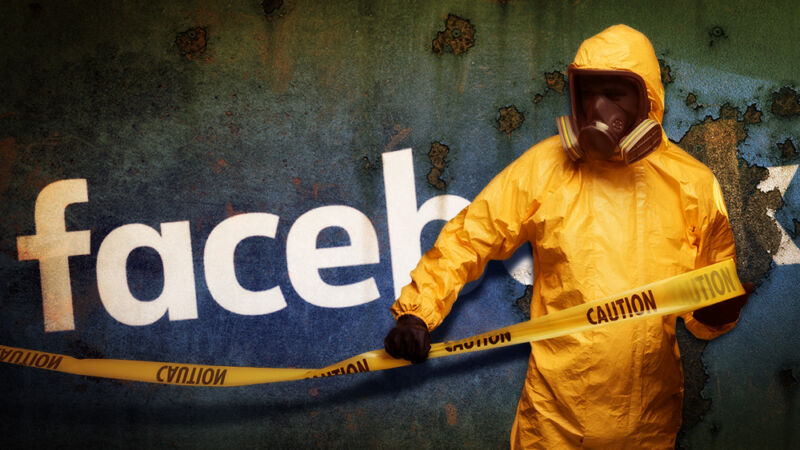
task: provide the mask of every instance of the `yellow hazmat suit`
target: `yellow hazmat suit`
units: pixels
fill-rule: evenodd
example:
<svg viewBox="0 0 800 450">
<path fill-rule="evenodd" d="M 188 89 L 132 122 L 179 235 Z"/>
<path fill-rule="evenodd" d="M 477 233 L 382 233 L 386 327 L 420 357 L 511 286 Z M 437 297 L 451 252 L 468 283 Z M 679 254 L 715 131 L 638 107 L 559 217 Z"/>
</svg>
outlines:
<svg viewBox="0 0 800 450">
<path fill-rule="evenodd" d="M 709 169 L 664 137 L 659 147 L 645 159 L 627 166 L 620 161 L 571 162 L 563 150 L 557 135 L 535 145 L 496 176 L 471 204 L 445 225 L 433 248 L 424 255 L 392 309 L 394 315 L 412 314 L 424 320 L 432 331 L 449 312 L 463 284 L 479 277 L 489 259 L 507 259 L 524 241 L 532 242 L 535 273 L 530 316 L 536 317 L 734 257 L 734 242 L 719 184 Z M 533 343 L 528 370 L 511 435 L 511 448 L 672 448 L 681 422 L 683 378 L 675 332 L 676 316 L 662 316 Z M 618 24 L 583 42 L 574 60 L 575 68 L 632 71 L 644 78 L 650 105 L 649 118 L 661 122 L 664 108 L 664 94 L 657 57 L 648 39 L 634 29 Z M 699 338 L 710 339 L 731 329 L 734 323 L 715 328 L 703 325 L 687 313 L 683 318 L 688 329 Z"/>
</svg>

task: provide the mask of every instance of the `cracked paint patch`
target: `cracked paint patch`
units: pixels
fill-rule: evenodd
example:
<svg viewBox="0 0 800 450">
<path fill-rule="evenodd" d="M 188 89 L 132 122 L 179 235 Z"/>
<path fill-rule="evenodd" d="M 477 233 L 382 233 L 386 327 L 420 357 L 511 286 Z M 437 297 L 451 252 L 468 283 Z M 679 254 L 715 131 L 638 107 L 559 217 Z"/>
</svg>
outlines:
<svg viewBox="0 0 800 450">
<path fill-rule="evenodd" d="M 782 117 L 788 117 L 796 115 L 800 115 L 800 97 L 795 90 L 788 86 L 784 86 L 777 92 L 773 92 L 772 99 L 771 112 L 776 115 Z"/>
<path fill-rule="evenodd" d="M 443 190 L 446 186 L 446 182 L 441 177 L 442 174 L 446 166 L 446 157 L 449 151 L 449 147 L 437 141 L 432 143 L 428 156 L 433 166 L 426 177 L 429 184 L 439 190 Z"/>
<path fill-rule="evenodd" d="M 778 142 L 777 145 L 781 153 L 781 158 L 786 159 L 784 160 L 793 159 L 797 156 L 797 147 L 796 149 L 792 140 L 787 138 L 783 143 Z"/>
<path fill-rule="evenodd" d="M 685 105 L 688 107 L 693 107 L 697 105 L 697 98 L 695 94 L 691 93 L 689 93 L 686 98 L 685 101 Z"/>
<path fill-rule="evenodd" d="M 499 109 L 499 116 L 497 120 L 499 130 L 510 136 L 511 132 L 512 132 L 521 126 L 524 121 L 524 116 L 513 104 Z"/>
<path fill-rule="evenodd" d="M 548 89 L 552 90 L 559 93 L 563 93 L 566 86 L 565 76 L 562 72 L 558 71 L 551 72 L 545 72 L 545 79 Z"/>
<path fill-rule="evenodd" d="M 781 235 L 767 214 L 769 210 L 776 210 L 783 204 L 779 191 L 762 192 L 755 187 L 769 174 L 764 167 L 748 165 L 746 161 L 738 156 L 738 144 L 747 138 L 746 123 L 738 108 L 725 104 L 720 109 L 720 118 L 714 119 L 707 115 L 703 121 L 692 126 L 677 144 L 709 167 L 719 180 L 726 202 L 737 247 L 737 263 L 740 275 L 743 280 L 761 280 L 769 269 L 773 254 L 777 251 L 781 240 Z"/>
<path fill-rule="evenodd" d="M 785 160 L 790 160 L 796 157 L 798 153 L 796 148 L 793 142 L 789 137 L 782 143 L 776 143 L 777 147 L 781 153 L 781 157 Z"/>
<path fill-rule="evenodd" d="M 533 285 L 526 285 L 523 295 L 515 300 L 515 306 L 523 313 L 526 318 L 530 318 L 530 307 L 532 299 Z"/>
<path fill-rule="evenodd" d="M 666 86 L 668 84 L 673 83 L 674 79 L 671 73 L 671 66 L 667 65 L 665 59 L 658 59 L 659 64 L 661 73 L 661 78 L 662 84 Z"/>
<path fill-rule="evenodd" d="M 205 27 L 195 27 L 178 34 L 175 40 L 177 46 L 183 56 L 190 60 L 197 58 L 203 54 L 207 47 L 207 32 Z"/>
<path fill-rule="evenodd" d="M 757 108 L 756 104 L 752 104 L 748 106 L 748 107 L 743 116 L 743 120 L 745 124 L 757 124 L 762 122 L 762 112 Z"/>
<path fill-rule="evenodd" d="M 475 39 L 475 29 L 469 20 L 450 14 L 449 14 L 445 21 L 445 30 L 438 32 L 435 39 L 432 42 L 432 48 L 433 52 L 440 56 L 444 52 L 449 52 L 458 55 L 465 52 L 474 45 Z"/>
<path fill-rule="evenodd" d="M 694 337 L 680 321 L 676 326 L 676 335 L 680 345 L 681 358 L 684 374 L 684 398 L 682 412 L 682 422 L 681 433 L 677 441 L 681 441 L 685 431 L 692 428 L 702 421 L 703 414 L 710 409 L 712 401 L 703 397 L 701 393 L 709 377 L 703 366 L 702 355 L 707 342 Z"/>
<path fill-rule="evenodd" d="M 684 102 L 686 106 L 695 110 L 698 110 L 705 107 L 706 105 L 702 103 L 698 103 L 698 101 L 697 96 L 693 93 L 689 93 L 686 98 Z"/>
</svg>

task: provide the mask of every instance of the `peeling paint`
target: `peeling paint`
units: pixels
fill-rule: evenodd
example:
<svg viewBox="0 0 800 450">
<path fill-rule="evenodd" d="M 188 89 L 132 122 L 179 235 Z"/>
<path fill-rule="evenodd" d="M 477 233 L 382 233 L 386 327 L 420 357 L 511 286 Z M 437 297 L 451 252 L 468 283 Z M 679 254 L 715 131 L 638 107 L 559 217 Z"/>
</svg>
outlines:
<svg viewBox="0 0 800 450">
<path fill-rule="evenodd" d="M 450 14 L 445 18 L 445 30 L 438 32 L 432 43 L 432 48 L 433 52 L 440 56 L 445 52 L 449 52 L 458 55 L 464 53 L 474 45 L 475 41 L 475 29 L 469 20 Z"/>
<path fill-rule="evenodd" d="M 789 137 L 782 143 L 776 143 L 778 148 L 781 153 L 781 158 L 785 160 L 790 160 L 795 158 L 798 154 L 797 150 L 793 142 Z"/>
<path fill-rule="evenodd" d="M 678 438 L 679 443 L 684 432 L 701 422 L 703 415 L 711 408 L 712 401 L 701 394 L 709 376 L 702 362 L 702 354 L 706 347 L 707 341 L 696 338 L 686 329 L 682 321 L 677 321 L 676 326 L 676 334 L 679 344 L 681 356 L 681 362 L 684 374 L 684 397 L 683 401 L 681 434 Z"/>
<path fill-rule="evenodd" d="M 555 71 L 551 72 L 545 72 L 545 78 L 546 84 L 549 89 L 559 93 L 563 93 L 566 86 L 566 82 L 565 77 L 563 73 L 559 71 Z"/>
<path fill-rule="evenodd" d="M 499 130 L 509 135 L 515 130 L 521 126 L 524 121 L 524 116 L 513 104 L 499 109 L 499 116 L 497 120 Z"/>
<path fill-rule="evenodd" d="M 207 32 L 205 27 L 198 26 L 187 30 L 181 33 L 176 37 L 175 42 L 182 55 L 184 55 L 187 59 L 192 60 L 202 56 L 206 49 L 207 45 Z"/>
<path fill-rule="evenodd" d="M 449 147 L 437 141 L 432 143 L 428 154 L 430 161 L 433 166 L 426 177 L 429 184 L 437 189 L 442 190 L 447 186 L 441 176 L 446 166 L 446 157 L 449 151 Z"/>
<path fill-rule="evenodd" d="M 523 295 L 515 300 L 515 305 L 523 314 L 526 319 L 530 317 L 530 307 L 532 299 L 533 285 L 526 285 Z"/>
<path fill-rule="evenodd" d="M 756 166 L 751 166 L 738 156 L 738 145 L 747 138 L 745 123 L 738 109 L 726 104 L 719 109 L 720 118 L 714 119 L 709 115 L 699 124 L 692 125 L 677 144 L 708 166 L 719 180 L 728 209 L 731 225 L 737 245 L 737 266 L 742 280 L 760 280 L 768 272 L 773 255 L 777 250 L 781 241 L 781 236 L 771 219 L 767 215 L 767 210 L 777 210 L 782 203 L 780 194 L 776 191 L 765 193 L 756 189 L 757 184 L 768 175 L 766 169 Z"/>
<path fill-rule="evenodd" d="M 412 130 L 411 128 L 405 128 L 401 125 L 395 125 L 393 129 L 394 133 L 389 143 L 384 147 L 384 151 L 388 152 L 394 150 L 396 145 L 407 138 L 410 134 Z"/>
<path fill-rule="evenodd" d="M 707 106 L 707 105 L 698 102 L 697 96 L 693 93 L 689 93 L 686 98 L 684 102 L 686 106 L 695 110 L 699 110 Z"/>
<path fill-rule="evenodd" d="M 743 118 L 744 124 L 757 124 L 762 122 L 762 112 L 757 108 L 756 104 L 750 104 L 744 114 Z"/>
<path fill-rule="evenodd" d="M 772 99 L 771 112 L 776 115 L 782 117 L 788 117 L 798 115 L 800 115 L 800 96 L 795 90 L 788 86 L 784 86 L 779 91 L 772 94 Z"/>
<path fill-rule="evenodd" d="M 667 65 L 665 59 L 658 59 L 661 75 L 661 80 L 663 85 L 667 85 L 673 83 L 674 79 L 671 73 L 671 66 Z"/>
</svg>

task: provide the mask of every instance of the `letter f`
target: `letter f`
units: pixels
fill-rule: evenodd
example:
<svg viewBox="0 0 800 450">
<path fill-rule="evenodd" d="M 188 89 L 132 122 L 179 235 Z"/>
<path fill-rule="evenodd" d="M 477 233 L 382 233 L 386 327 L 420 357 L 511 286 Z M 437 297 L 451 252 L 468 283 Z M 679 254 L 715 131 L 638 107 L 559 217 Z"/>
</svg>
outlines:
<svg viewBox="0 0 800 450">
<path fill-rule="evenodd" d="M 35 220 L 36 235 L 17 237 L 18 260 L 39 260 L 45 332 L 71 330 L 75 329 L 68 259 L 69 256 L 90 254 L 90 230 L 66 232 L 64 213 L 68 204 L 88 202 L 87 184 L 85 179 L 59 180 L 48 185 L 39 193 L 35 205 Z"/>
</svg>

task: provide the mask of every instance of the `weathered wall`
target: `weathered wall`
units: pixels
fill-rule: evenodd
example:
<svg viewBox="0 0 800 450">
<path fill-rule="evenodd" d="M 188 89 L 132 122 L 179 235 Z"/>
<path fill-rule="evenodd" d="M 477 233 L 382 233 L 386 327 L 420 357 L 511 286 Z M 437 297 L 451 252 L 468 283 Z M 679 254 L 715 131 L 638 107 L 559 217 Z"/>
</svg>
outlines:
<svg viewBox="0 0 800 450">
<path fill-rule="evenodd" d="M 318 367 L 379 346 L 393 322 L 387 311 L 394 296 L 384 183 L 383 153 L 412 147 L 417 204 L 446 193 L 470 199 L 503 167 L 537 141 L 556 132 L 553 118 L 569 110 L 563 72 L 581 41 L 611 24 L 624 22 L 648 34 L 661 60 L 667 98 L 667 135 L 710 166 L 721 180 L 737 239 L 740 276 L 759 283 L 736 330 L 707 345 L 680 332 L 687 391 L 680 445 L 689 448 L 788 448 L 800 438 L 797 407 L 800 364 L 796 283 L 800 278 L 800 190 L 797 171 L 800 128 L 798 3 L 788 1 L 759 6 L 743 1 L 616 2 L 456 1 L 244 1 L 106 2 L 42 0 L 2 2 L 0 43 L 0 344 L 80 356 L 275 367 Z M 328 447 L 505 447 L 527 362 L 527 348 L 521 346 L 381 373 L 240 388 L 192 388 L 109 381 L 0 364 L 3 391 L 0 442 L 17 445 L 86 444 L 125 447 L 319 446 Z M 132 326 L 112 318 L 101 300 L 96 273 L 98 248 L 111 231 L 131 222 L 149 225 L 189 221 L 198 318 Z M 325 282 L 342 285 L 373 278 L 381 297 L 357 306 L 333 308 L 309 304 L 287 274 L 287 236 L 301 214 L 328 205 L 348 205 L 363 213 L 377 232 L 379 263 L 321 271 Z M 87 179 L 89 201 L 66 208 L 67 230 L 91 230 L 91 254 L 70 258 L 74 330 L 45 332 L 38 263 L 18 260 L 17 237 L 35 234 L 34 205 L 40 190 L 56 180 Z M 274 238 L 248 238 L 236 249 L 237 279 L 251 291 L 280 286 L 287 307 L 269 314 L 246 316 L 227 311 L 213 299 L 205 282 L 203 251 L 210 232 L 228 216 L 262 211 L 280 217 Z M 494 262 L 477 288 L 462 298 L 434 340 L 462 337 L 525 319 L 525 284 L 510 277 L 505 264 Z M 127 261 L 130 289 L 141 300 L 155 300 L 163 289 L 162 263 L 155 252 L 139 248 Z M 344 245 L 350 238 L 334 228 L 320 234 L 318 247 Z M 423 229 L 421 247 L 430 247 L 441 221 Z"/>
</svg>

